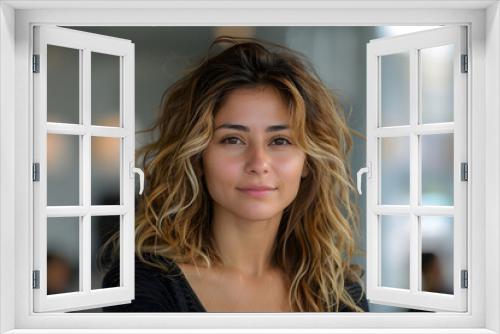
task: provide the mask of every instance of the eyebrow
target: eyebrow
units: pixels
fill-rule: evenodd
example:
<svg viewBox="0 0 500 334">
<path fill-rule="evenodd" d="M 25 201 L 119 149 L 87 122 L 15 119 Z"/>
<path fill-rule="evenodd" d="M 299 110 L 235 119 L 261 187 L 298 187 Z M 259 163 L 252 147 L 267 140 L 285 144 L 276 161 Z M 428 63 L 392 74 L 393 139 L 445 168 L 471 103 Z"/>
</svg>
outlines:
<svg viewBox="0 0 500 334">
<path fill-rule="evenodd" d="M 235 124 L 231 124 L 225 123 L 215 128 L 214 132 L 215 131 L 222 128 L 227 129 L 240 130 L 238 131 L 250 132 L 250 131 L 249 127 L 243 125 Z M 266 128 L 266 132 L 273 132 L 282 130 L 289 129 L 289 126 L 285 124 L 281 124 L 283 125 L 273 125 Z"/>
</svg>

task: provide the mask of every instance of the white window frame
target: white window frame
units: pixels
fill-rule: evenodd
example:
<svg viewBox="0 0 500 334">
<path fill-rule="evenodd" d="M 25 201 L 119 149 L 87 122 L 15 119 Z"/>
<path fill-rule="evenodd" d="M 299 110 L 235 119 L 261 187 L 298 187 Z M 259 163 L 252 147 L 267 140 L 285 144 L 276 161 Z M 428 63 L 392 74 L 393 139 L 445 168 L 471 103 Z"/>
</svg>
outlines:
<svg viewBox="0 0 500 334">
<path fill-rule="evenodd" d="M 161 2 L 157 1 L 36 1 L 5 0 L 0 3 L 0 230 L 0 333 L 115 333 L 127 327 L 129 333 L 153 332 L 141 328 L 156 328 L 165 333 L 186 332 L 179 328 L 189 329 L 188 333 L 361 333 L 500 333 L 500 230 L 498 224 L 500 220 L 500 151 L 499 117 L 500 101 L 500 10 L 498 1 L 464 1 L 456 0 L 412 1 L 304 1 L 286 2 L 279 0 L 255 1 L 198 1 L 192 0 Z M 31 172 L 32 140 L 31 46 L 31 29 L 34 24 L 75 25 L 201 25 L 325 25 L 413 25 L 468 24 L 471 29 L 470 54 L 471 88 L 468 92 L 469 109 L 468 124 L 470 158 L 469 163 L 468 217 L 469 225 L 468 255 L 471 260 L 469 280 L 468 313 L 418 313 L 314 314 L 245 314 L 241 313 L 197 314 L 184 313 L 168 314 L 70 314 L 62 313 L 36 314 L 32 313 L 31 268 L 30 260 L 33 211 L 30 199 L 32 192 Z"/>
</svg>

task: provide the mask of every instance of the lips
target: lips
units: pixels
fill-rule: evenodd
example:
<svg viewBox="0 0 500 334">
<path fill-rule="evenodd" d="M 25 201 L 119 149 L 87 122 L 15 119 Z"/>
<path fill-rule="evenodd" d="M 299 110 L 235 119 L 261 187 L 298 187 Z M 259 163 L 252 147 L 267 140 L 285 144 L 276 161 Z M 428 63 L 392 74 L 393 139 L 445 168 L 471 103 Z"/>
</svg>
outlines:
<svg viewBox="0 0 500 334">
<path fill-rule="evenodd" d="M 246 195 L 251 197 L 258 198 L 262 198 L 272 193 L 278 188 L 266 186 L 244 186 L 246 187 L 236 188 L 240 191 Z"/>
<path fill-rule="evenodd" d="M 268 191 L 277 189 L 275 187 L 263 186 L 250 186 L 248 187 L 242 187 L 238 188 L 239 190 L 246 191 Z"/>
</svg>

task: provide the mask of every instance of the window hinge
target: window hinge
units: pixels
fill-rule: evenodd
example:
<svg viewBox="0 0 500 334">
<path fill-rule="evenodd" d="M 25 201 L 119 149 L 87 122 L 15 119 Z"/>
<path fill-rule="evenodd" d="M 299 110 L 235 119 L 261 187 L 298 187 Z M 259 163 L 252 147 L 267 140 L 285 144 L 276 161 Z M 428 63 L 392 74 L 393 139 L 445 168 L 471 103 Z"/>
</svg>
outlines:
<svg viewBox="0 0 500 334">
<path fill-rule="evenodd" d="M 33 273 L 33 278 L 32 276 L 33 283 L 32 285 L 33 289 L 39 289 L 40 287 L 40 271 L 38 270 L 34 270 Z"/>
<path fill-rule="evenodd" d="M 32 69 L 33 73 L 39 73 L 40 71 L 40 56 L 38 55 L 33 55 L 33 67 Z"/>
<path fill-rule="evenodd" d="M 40 164 L 38 163 L 33 163 L 32 176 L 33 181 L 40 181 Z"/>
<path fill-rule="evenodd" d="M 464 73 L 468 73 L 468 55 L 461 55 L 461 72 Z"/>
<path fill-rule="evenodd" d="M 466 162 L 462 162 L 461 165 L 461 181 L 468 181 L 468 163 Z"/>
<path fill-rule="evenodd" d="M 461 273 L 461 288 L 463 288 L 467 289 L 468 287 L 468 271 L 466 270 L 462 270 Z"/>
</svg>

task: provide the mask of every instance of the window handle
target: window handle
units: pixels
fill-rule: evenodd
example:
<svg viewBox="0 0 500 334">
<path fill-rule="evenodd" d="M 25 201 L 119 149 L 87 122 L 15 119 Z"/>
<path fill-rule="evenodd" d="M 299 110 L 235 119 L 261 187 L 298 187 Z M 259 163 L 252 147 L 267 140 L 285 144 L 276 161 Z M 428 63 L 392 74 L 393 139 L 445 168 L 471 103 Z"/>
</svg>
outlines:
<svg viewBox="0 0 500 334">
<path fill-rule="evenodd" d="M 367 166 L 358 170 L 357 175 L 357 187 L 359 194 L 362 194 L 361 185 L 362 187 L 362 174 L 367 174 L 367 178 L 370 178 L 371 176 L 371 163 L 369 162 L 367 162 Z"/>
<path fill-rule="evenodd" d="M 139 168 L 134 167 L 134 162 L 131 161 L 129 165 L 130 174 L 130 178 L 134 178 L 136 173 L 139 174 L 139 185 L 140 183 L 139 195 L 142 195 L 144 188 L 144 172 Z"/>
</svg>

